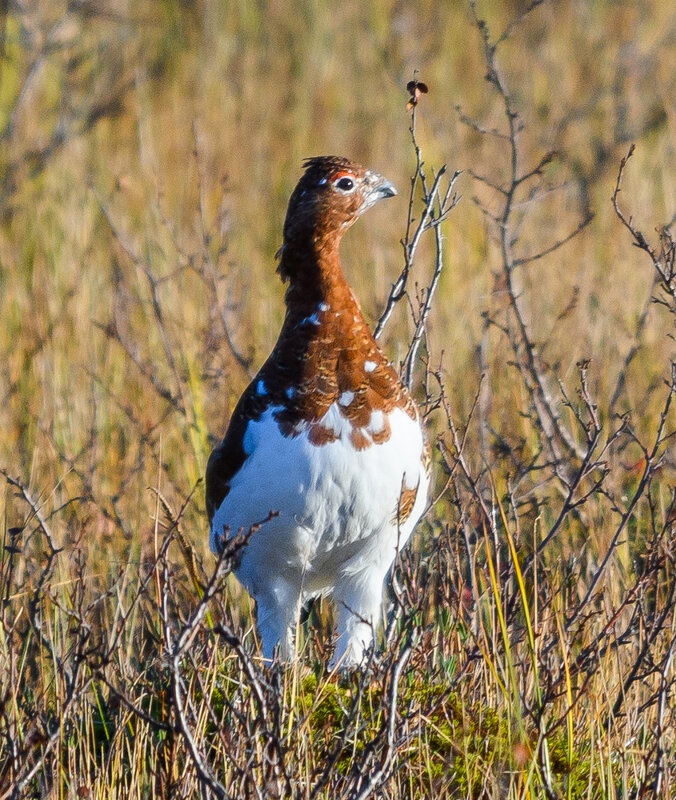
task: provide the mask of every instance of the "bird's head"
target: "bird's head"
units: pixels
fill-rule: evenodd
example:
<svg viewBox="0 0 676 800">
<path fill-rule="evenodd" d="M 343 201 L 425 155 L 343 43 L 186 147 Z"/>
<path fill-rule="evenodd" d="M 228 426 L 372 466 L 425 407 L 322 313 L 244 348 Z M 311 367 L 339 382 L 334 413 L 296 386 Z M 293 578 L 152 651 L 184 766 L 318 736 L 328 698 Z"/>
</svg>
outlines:
<svg viewBox="0 0 676 800">
<path fill-rule="evenodd" d="M 393 185 L 382 176 L 343 157 L 323 156 L 309 159 L 304 162 L 305 171 L 290 199 L 284 229 L 284 243 L 310 238 L 319 245 L 325 242 L 336 242 L 361 214 L 379 200 L 397 194 Z"/>
</svg>

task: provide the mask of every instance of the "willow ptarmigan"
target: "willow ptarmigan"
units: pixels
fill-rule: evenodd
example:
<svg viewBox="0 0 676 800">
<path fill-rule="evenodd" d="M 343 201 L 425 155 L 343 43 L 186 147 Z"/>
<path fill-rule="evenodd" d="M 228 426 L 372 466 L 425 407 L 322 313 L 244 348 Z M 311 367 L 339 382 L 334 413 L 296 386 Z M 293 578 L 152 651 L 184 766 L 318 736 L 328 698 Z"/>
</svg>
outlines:
<svg viewBox="0 0 676 800">
<path fill-rule="evenodd" d="M 285 320 L 275 348 L 235 407 L 223 442 L 211 453 L 206 472 L 206 501 L 211 525 L 210 546 L 217 554 L 228 534 L 250 527 L 277 512 L 254 533 L 243 550 L 235 574 L 255 600 L 264 657 L 271 658 L 279 642 L 282 657 L 292 657 L 294 644 L 293 630 L 302 604 L 317 595 L 332 595 L 337 609 L 338 637 L 334 660 L 344 668 L 361 663 L 381 616 L 383 581 L 398 551 L 406 542 L 425 507 L 429 480 L 424 437 L 416 405 L 376 343 L 340 267 L 339 246 L 343 234 L 374 202 L 397 194 L 393 186 L 381 176 L 341 157 L 318 157 L 305 161 L 305 171 L 289 202 L 278 271 L 287 284 Z"/>
</svg>

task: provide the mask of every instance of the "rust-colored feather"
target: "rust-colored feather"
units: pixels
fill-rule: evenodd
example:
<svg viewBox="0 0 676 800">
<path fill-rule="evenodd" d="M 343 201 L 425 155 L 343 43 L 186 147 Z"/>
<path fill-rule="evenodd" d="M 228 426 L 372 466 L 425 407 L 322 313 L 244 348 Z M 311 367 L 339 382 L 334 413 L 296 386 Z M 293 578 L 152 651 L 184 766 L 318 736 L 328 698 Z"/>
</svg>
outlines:
<svg viewBox="0 0 676 800">
<path fill-rule="evenodd" d="M 382 429 L 373 433 L 365 431 L 374 411 L 388 412 L 397 407 L 402 407 L 412 419 L 418 418 L 415 404 L 375 341 L 341 269 L 338 246 L 345 229 L 356 220 L 365 201 L 363 193 L 342 194 L 330 190 L 332 183 L 349 175 L 364 182 L 367 192 L 369 171 L 345 158 L 333 156 L 309 158 L 304 163 L 305 171 L 290 199 L 284 230 L 284 243 L 280 251 L 279 273 L 289 284 L 285 297 L 287 313 L 275 348 L 233 411 L 226 437 L 211 455 L 206 469 L 207 505 L 210 519 L 227 494 L 230 480 L 247 458 L 242 442 L 248 421 L 258 419 L 269 406 L 276 408 L 275 419 L 286 437 L 296 437 L 305 422 L 309 427 L 310 441 L 318 447 L 335 440 L 336 432 L 317 424 L 334 403 L 354 428 L 350 438 L 355 448 L 361 450 L 388 441 L 390 434 L 389 422 L 384 423 Z M 341 405 L 339 399 L 347 393 L 352 402 Z"/>
</svg>

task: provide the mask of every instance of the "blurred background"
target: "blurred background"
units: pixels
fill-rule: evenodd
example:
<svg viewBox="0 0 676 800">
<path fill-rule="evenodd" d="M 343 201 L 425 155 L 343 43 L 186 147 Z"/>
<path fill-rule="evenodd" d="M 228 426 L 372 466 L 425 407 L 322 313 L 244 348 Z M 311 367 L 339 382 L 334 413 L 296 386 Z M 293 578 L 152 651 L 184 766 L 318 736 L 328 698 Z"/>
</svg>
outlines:
<svg viewBox="0 0 676 800">
<path fill-rule="evenodd" d="M 310 797 L 364 797 L 364 781 L 393 769 L 382 797 L 674 797 L 674 524 L 675 283 L 673 235 L 676 210 L 676 15 L 674 4 L 657 0 L 459 1 L 268 0 L 8 0 L 0 4 L 0 475 L 0 797 L 204 797 L 209 769 L 223 782 L 221 796 Z M 374 326 L 404 265 L 403 237 L 423 212 L 416 162 L 406 84 L 415 78 L 430 87 L 415 108 L 415 134 L 429 184 L 445 164 L 459 198 L 444 223 L 439 253 L 432 230 L 422 235 L 406 288 L 379 340 L 396 367 L 404 360 L 436 264 L 443 266 L 413 377 L 434 454 L 432 504 L 394 570 L 398 601 L 380 661 L 351 688 L 326 672 L 332 631 L 326 602 L 313 609 L 304 655 L 291 670 L 257 671 L 253 605 L 235 580 L 202 602 L 215 562 L 209 553 L 202 475 L 237 399 L 273 347 L 284 315 L 283 288 L 275 270 L 287 200 L 308 156 L 342 154 L 385 174 L 400 190 L 351 229 L 342 246 L 343 269 Z M 634 143 L 617 201 L 654 253 L 641 252 L 612 206 L 620 165 Z"/>
<path fill-rule="evenodd" d="M 210 1 L 8 3 L 3 14 L 0 86 L 0 398 L 0 465 L 23 480 L 51 510 L 80 496 L 93 502 L 73 503 L 67 527 L 85 525 L 89 542 L 130 540 L 149 526 L 150 483 L 182 497 L 194 486 L 240 392 L 274 344 L 283 316 L 283 290 L 274 269 L 286 204 L 306 156 L 344 154 L 386 174 L 401 190 L 397 199 L 379 205 L 345 238 L 342 261 L 369 320 L 375 323 L 401 267 L 408 190 L 415 163 L 405 85 L 416 75 L 431 88 L 417 109 L 416 131 L 427 169 L 463 170 L 456 189 L 463 196 L 444 227 L 444 271 L 429 323 L 429 362 L 441 366 L 455 413 L 467 416 L 483 371 L 488 373 L 487 413 L 499 435 L 519 435 L 523 387 L 509 361 L 508 341 L 486 318 L 499 319 L 505 304 L 496 224 L 489 215 L 500 207 L 499 185 L 510 175 L 510 142 L 489 132 L 507 130 L 501 99 L 487 80 L 483 42 L 468 5 L 461 2 Z M 611 208 L 620 157 L 636 142 L 620 201 L 647 233 L 673 220 L 676 198 L 674 145 L 676 18 L 668 3 L 600 1 L 546 3 L 509 30 L 499 49 L 500 69 L 520 116 L 519 155 L 524 172 L 553 151 L 536 197 L 525 186 L 516 206 L 515 256 L 526 257 L 569 235 L 592 211 L 593 222 L 565 246 L 525 267 L 521 275 L 525 318 L 552 371 L 571 392 L 580 358 L 591 358 L 590 383 L 604 413 L 636 409 L 636 425 L 653 421 L 654 397 L 673 349 L 673 320 L 650 304 L 654 278 Z M 396 364 L 403 356 L 412 330 L 410 315 L 402 302 L 385 332 L 383 345 Z M 522 2 L 479 4 L 493 39 L 527 8 Z M 423 241 L 411 287 L 430 280 L 433 252 Z M 190 537 L 200 549 L 207 540 L 200 488 Z M 10 500 L 0 494 L 0 511 L 11 517 Z"/>
</svg>

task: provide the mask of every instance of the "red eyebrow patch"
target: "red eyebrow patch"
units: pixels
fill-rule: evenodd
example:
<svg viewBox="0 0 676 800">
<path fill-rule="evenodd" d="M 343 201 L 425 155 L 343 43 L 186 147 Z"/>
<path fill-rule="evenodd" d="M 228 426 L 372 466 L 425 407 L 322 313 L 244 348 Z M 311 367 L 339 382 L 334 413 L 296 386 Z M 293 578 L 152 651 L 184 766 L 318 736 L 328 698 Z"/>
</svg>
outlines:
<svg viewBox="0 0 676 800">
<path fill-rule="evenodd" d="M 354 178 L 354 173 L 344 170 L 336 172 L 331 176 L 331 180 L 334 181 L 339 179 L 343 177 L 347 177 Z"/>
</svg>

